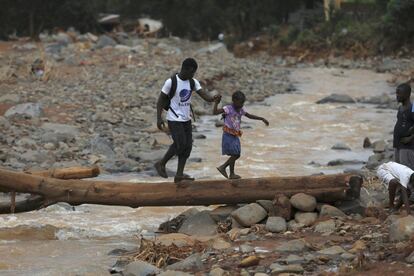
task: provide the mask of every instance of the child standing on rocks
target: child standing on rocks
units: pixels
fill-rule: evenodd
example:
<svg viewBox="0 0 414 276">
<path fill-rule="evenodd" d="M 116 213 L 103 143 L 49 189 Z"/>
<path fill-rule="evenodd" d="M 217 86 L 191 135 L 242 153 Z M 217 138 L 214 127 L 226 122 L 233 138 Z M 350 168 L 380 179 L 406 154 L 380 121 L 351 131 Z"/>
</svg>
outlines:
<svg viewBox="0 0 414 276">
<path fill-rule="evenodd" d="M 226 162 L 217 168 L 220 173 L 225 177 L 231 179 L 238 179 L 242 178 L 234 172 L 235 161 L 240 157 L 241 151 L 240 139 L 242 132 L 240 129 L 241 117 L 245 116 L 250 119 L 263 121 L 267 127 L 270 123 L 264 118 L 246 112 L 243 107 L 246 99 L 245 95 L 240 91 L 236 91 L 232 96 L 232 104 L 218 109 L 218 105 L 221 99 L 215 100 L 213 113 L 214 115 L 223 114 L 224 120 L 222 143 L 222 155 L 226 155 L 230 156 Z M 227 174 L 226 168 L 230 166 L 230 175 Z"/>
</svg>

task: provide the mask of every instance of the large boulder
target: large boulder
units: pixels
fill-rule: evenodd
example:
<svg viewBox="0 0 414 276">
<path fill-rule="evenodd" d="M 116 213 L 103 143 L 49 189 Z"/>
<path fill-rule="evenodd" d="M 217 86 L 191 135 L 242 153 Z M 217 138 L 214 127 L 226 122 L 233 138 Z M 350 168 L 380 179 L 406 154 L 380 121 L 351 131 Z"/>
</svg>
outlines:
<svg viewBox="0 0 414 276">
<path fill-rule="evenodd" d="M 4 115 L 5 117 L 9 118 L 15 116 L 20 116 L 26 118 L 36 118 L 41 116 L 43 112 L 43 109 L 40 103 L 22 103 L 24 104 L 19 104 L 12 107 L 8 109 Z"/>
<path fill-rule="evenodd" d="M 125 269 L 122 274 L 126 276 L 146 276 L 160 273 L 161 271 L 160 269 L 150 264 L 140 260 L 129 263 L 125 268 Z"/>
<path fill-rule="evenodd" d="M 323 217 L 323 216 L 332 217 L 346 217 L 346 216 L 342 211 L 335 207 L 327 204 L 323 204 L 320 211 L 320 216 Z"/>
<path fill-rule="evenodd" d="M 409 239 L 414 236 L 414 216 L 409 215 L 405 217 L 396 219 L 390 226 L 390 232 L 389 230 L 390 240 L 393 241 L 401 241 Z"/>
<path fill-rule="evenodd" d="M 202 256 L 200 253 L 196 253 L 192 255 L 191 255 L 185 259 L 176 263 L 173 264 L 166 267 L 166 269 L 171 270 L 193 270 L 191 269 L 197 270 L 201 270 L 203 265 L 202 260 Z"/>
<path fill-rule="evenodd" d="M 299 193 L 294 195 L 290 198 L 290 204 L 291 202 L 292 206 L 301 211 L 307 212 L 311 212 L 314 210 L 315 210 L 317 203 L 315 197 L 303 193 Z"/>
<path fill-rule="evenodd" d="M 285 232 L 287 229 L 287 224 L 285 219 L 281 217 L 270 217 L 267 219 L 266 226 L 266 230 L 270 232 L 278 233 L 281 232 Z"/>
<path fill-rule="evenodd" d="M 210 216 L 217 222 L 224 221 L 230 216 L 232 212 L 233 212 L 238 209 L 237 208 L 236 206 L 231 206 L 220 206 L 216 208 L 210 212 Z"/>
<path fill-rule="evenodd" d="M 209 214 L 209 211 L 203 211 L 187 218 L 183 223 L 180 228 L 178 232 L 189 235 L 208 236 L 212 236 L 217 234 L 217 225 L 215 221 L 214 221 Z"/>
<path fill-rule="evenodd" d="M 267 214 L 266 210 L 258 204 L 256 203 L 253 203 L 246 205 L 236 210 L 232 213 L 232 217 L 241 225 L 245 227 L 249 227 L 261 221 L 266 218 Z"/>
<path fill-rule="evenodd" d="M 306 226 L 309 226 L 313 224 L 316 220 L 318 216 L 318 214 L 313 212 L 297 212 L 295 215 L 295 221 Z"/>
<path fill-rule="evenodd" d="M 343 94 L 332 94 L 328 96 L 327 96 L 316 102 L 317 104 L 332 103 L 356 103 L 355 98 L 354 100 L 351 96 Z"/>
</svg>

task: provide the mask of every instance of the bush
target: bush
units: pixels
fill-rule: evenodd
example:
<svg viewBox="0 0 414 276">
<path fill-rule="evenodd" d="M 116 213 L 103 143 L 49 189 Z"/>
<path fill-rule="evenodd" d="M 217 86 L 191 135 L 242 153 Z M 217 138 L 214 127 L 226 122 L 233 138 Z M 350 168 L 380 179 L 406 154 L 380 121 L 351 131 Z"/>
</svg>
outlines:
<svg viewBox="0 0 414 276">
<path fill-rule="evenodd" d="M 281 37 L 280 42 L 281 46 L 288 46 L 292 44 L 297 38 L 300 32 L 300 31 L 297 27 L 291 26 L 288 29 L 287 33 L 283 36 Z"/>
<path fill-rule="evenodd" d="M 385 31 L 385 35 L 390 38 L 401 44 L 406 43 L 414 43 L 414 0 L 390 0 L 387 7 L 387 12 L 383 19 L 383 26 Z"/>
<path fill-rule="evenodd" d="M 323 38 L 320 37 L 311 30 L 303 30 L 298 36 L 297 41 L 296 41 L 299 46 L 313 48 L 320 46 L 323 41 Z"/>
</svg>

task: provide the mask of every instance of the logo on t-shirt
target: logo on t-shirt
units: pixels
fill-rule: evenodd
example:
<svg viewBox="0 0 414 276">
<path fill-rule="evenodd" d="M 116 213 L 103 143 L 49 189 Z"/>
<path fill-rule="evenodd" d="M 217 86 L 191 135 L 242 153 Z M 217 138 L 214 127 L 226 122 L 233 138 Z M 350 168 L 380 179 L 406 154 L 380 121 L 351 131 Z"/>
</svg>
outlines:
<svg viewBox="0 0 414 276">
<path fill-rule="evenodd" d="M 180 98 L 181 103 L 182 102 L 186 102 L 190 99 L 191 95 L 191 91 L 186 89 L 182 89 L 179 94 Z"/>
</svg>

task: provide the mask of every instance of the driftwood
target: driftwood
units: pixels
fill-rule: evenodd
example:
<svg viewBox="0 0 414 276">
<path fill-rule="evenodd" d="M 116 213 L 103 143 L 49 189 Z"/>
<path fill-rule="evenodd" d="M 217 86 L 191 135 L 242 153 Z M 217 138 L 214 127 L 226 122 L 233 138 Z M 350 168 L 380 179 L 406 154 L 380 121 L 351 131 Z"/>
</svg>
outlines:
<svg viewBox="0 0 414 276">
<path fill-rule="evenodd" d="M 15 201 L 16 195 L 15 189 L 8 189 L 0 186 L 0 192 L 5 192 L 10 193 L 10 203 L 0 203 L 0 214 L 11 213 L 25 212 L 38 209 L 46 206 L 46 201 L 44 197 L 39 195 L 30 197 L 26 199 L 17 202 Z M 25 171 L 25 173 L 34 175 L 38 176 L 55 178 L 60 179 L 80 179 L 96 177 L 100 174 L 100 170 L 98 166 L 91 167 L 71 167 L 67 168 L 53 169 L 42 171 Z"/>
<path fill-rule="evenodd" d="M 26 171 L 26 173 L 39 176 L 55 178 L 60 179 L 77 179 L 92 178 L 97 176 L 100 174 L 100 170 L 98 166 L 95 166 L 91 167 L 79 167 L 61 168 L 53 169 L 42 171 Z"/>
<path fill-rule="evenodd" d="M 44 198 L 43 207 L 58 202 L 66 202 L 72 205 L 77 205 L 87 203 L 92 204 L 115 205 L 135 207 L 148 206 L 171 206 L 225 204 L 247 203 L 262 199 L 272 200 L 277 194 L 283 194 L 289 196 L 301 192 L 313 195 L 321 202 L 333 202 L 351 197 L 358 197 L 361 184 L 361 177 L 353 177 L 348 174 L 320 175 L 315 176 L 255 178 L 234 180 L 203 180 L 192 182 L 184 182 L 176 184 L 171 182 L 157 183 L 140 183 L 74 180 L 64 180 L 44 177 L 0 169 L 0 188 L 19 192 L 39 195 Z"/>
</svg>

